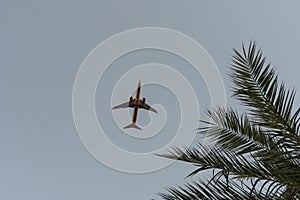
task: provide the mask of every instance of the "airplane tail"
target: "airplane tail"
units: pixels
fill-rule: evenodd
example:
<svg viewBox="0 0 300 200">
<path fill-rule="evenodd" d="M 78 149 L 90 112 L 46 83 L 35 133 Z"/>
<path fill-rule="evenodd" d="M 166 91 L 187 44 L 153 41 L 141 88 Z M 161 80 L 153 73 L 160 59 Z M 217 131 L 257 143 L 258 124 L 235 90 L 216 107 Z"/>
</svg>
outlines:
<svg viewBox="0 0 300 200">
<path fill-rule="evenodd" d="M 133 123 L 129 124 L 129 125 L 124 127 L 124 129 L 131 128 L 135 128 L 139 130 L 143 130 L 134 123 Z"/>
</svg>

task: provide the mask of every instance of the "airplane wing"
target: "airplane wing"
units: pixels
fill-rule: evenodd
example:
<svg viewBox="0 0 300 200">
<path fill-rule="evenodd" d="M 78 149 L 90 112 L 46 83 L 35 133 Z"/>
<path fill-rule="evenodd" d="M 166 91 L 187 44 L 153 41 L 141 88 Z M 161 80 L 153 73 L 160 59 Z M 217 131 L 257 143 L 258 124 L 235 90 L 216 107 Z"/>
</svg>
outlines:
<svg viewBox="0 0 300 200">
<path fill-rule="evenodd" d="M 144 104 L 141 100 L 139 103 L 139 108 L 140 108 L 152 111 L 153 112 L 158 113 L 156 110 L 149 105 L 145 103 Z"/>
<path fill-rule="evenodd" d="M 112 109 L 116 109 L 129 107 L 129 102 L 124 102 L 126 103 L 123 103 L 119 105 L 113 107 Z"/>
</svg>

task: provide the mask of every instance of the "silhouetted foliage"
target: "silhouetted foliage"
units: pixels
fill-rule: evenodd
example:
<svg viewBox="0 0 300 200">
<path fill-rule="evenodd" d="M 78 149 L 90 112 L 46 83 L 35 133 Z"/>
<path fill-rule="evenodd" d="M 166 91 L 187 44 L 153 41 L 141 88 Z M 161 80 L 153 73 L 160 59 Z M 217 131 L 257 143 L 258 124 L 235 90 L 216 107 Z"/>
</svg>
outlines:
<svg viewBox="0 0 300 200">
<path fill-rule="evenodd" d="M 199 133 L 212 137 L 216 145 L 199 144 L 189 148 L 175 148 L 167 154 L 159 156 L 191 163 L 198 168 L 187 176 L 193 176 L 202 171 L 211 171 L 211 177 L 207 179 L 198 179 L 187 183 L 183 186 L 168 188 L 166 192 L 158 194 L 164 199 L 289 199 L 300 199 L 300 138 L 299 134 L 300 120 L 299 114 L 300 108 L 294 109 L 295 90 L 287 89 L 284 83 L 278 81 L 278 75 L 264 57 L 261 50 L 256 48 L 256 43 L 251 41 L 247 50 L 243 44 L 241 53 L 235 49 L 233 54 L 230 75 L 234 84 L 232 89 L 233 95 L 245 107 L 246 112 L 240 114 L 232 108 L 218 108 L 207 112 L 211 120 L 206 127 L 199 128 Z"/>
</svg>

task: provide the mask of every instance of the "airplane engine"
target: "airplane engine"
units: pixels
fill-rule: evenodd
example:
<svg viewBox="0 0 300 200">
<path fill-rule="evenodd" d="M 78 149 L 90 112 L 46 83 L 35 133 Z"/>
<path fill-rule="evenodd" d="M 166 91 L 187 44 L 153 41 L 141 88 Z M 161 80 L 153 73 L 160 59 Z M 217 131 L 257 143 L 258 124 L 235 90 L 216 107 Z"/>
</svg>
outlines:
<svg viewBox="0 0 300 200">
<path fill-rule="evenodd" d="M 145 103 L 146 101 L 146 99 L 144 98 L 142 98 L 142 102 Z"/>
<path fill-rule="evenodd" d="M 130 97 L 129 102 L 132 103 L 133 99 L 133 97 Z"/>
</svg>

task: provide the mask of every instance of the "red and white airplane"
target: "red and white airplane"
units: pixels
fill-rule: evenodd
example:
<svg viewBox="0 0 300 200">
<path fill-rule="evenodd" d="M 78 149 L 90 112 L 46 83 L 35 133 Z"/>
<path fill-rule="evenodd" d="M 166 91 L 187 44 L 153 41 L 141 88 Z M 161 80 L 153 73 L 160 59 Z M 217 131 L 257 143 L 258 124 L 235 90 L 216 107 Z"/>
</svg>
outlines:
<svg viewBox="0 0 300 200">
<path fill-rule="evenodd" d="M 152 111 L 153 112 L 157 113 L 157 111 L 153 108 L 147 104 L 144 102 L 146 102 L 146 98 L 144 98 L 140 99 L 141 84 L 139 80 L 136 93 L 136 97 L 135 98 L 131 97 L 129 98 L 129 102 L 126 102 L 122 104 L 115 106 L 111 109 L 115 110 L 114 109 L 130 107 L 130 108 L 134 108 L 133 112 L 132 123 L 129 125 L 124 127 L 124 129 L 129 128 L 135 128 L 141 130 L 141 128 L 136 125 L 136 122 L 138 113 L 138 109 L 140 108 Z"/>
</svg>

